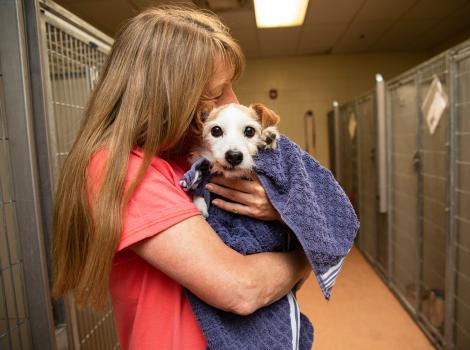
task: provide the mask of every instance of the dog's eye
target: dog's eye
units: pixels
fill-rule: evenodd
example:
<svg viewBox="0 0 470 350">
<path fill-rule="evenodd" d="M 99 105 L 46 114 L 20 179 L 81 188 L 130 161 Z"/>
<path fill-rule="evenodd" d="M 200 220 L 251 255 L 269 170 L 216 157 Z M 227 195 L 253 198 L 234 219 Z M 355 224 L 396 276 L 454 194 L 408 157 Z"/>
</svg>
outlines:
<svg viewBox="0 0 470 350">
<path fill-rule="evenodd" d="M 252 127 L 248 127 L 250 126 L 246 127 L 244 131 L 244 135 L 249 138 L 253 137 L 255 134 L 255 129 Z"/>
<path fill-rule="evenodd" d="M 211 135 L 214 137 L 219 137 L 223 135 L 223 133 L 222 129 L 218 126 L 214 126 L 211 130 Z"/>
</svg>

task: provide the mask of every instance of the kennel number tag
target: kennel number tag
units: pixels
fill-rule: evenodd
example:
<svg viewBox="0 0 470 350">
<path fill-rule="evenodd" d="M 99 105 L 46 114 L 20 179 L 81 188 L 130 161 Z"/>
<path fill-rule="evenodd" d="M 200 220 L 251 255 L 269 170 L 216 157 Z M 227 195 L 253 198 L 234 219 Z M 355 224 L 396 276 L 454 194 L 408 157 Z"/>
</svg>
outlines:
<svg viewBox="0 0 470 350">
<path fill-rule="evenodd" d="M 438 77 L 434 74 L 433 80 L 427 92 L 421 107 L 424 116 L 427 123 L 430 134 L 432 135 L 437 127 L 444 112 L 444 111 L 448 104 L 448 97 L 442 86 L 442 85 Z"/>
</svg>

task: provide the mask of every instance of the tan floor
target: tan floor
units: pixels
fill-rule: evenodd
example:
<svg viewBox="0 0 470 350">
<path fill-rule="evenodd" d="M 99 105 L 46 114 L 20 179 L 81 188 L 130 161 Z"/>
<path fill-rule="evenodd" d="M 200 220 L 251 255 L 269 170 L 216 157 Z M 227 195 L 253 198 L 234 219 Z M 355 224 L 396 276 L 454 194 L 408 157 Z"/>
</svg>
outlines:
<svg viewBox="0 0 470 350">
<path fill-rule="evenodd" d="M 434 349 L 423 333 L 406 312 L 394 296 L 357 249 L 354 248 L 346 259 L 341 272 L 332 291 L 332 296 L 329 302 L 324 299 L 317 282 L 312 275 L 299 292 L 298 297 L 302 312 L 307 315 L 313 323 L 315 330 L 313 350 L 417 350 Z"/>
</svg>

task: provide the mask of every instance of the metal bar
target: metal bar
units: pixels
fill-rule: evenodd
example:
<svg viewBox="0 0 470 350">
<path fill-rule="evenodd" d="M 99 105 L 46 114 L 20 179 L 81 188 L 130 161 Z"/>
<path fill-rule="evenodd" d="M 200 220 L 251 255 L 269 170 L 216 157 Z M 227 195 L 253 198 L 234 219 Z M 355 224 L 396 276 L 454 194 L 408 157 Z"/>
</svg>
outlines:
<svg viewBox="0 0 470 350">
<path fill-rule="evenodd" d="M 391 174 L 392 168 L 391 140 L 392 130 L 392 121 L 391 94 L 391 87 L 387 84 L 385 88 L 386 100 L 385 98 L 386 112 L 385 118 L 386 126 L 386 131 L 385 138 L 386 136 L 387 147 L 388 151 L 386 156 L 387 162 L 387 177 L 389 180 L 387 186 L 387 196 L 388 208 L 389 208 L 387 217 L 388 237 L 388 278 L 387 280 L 389 285 L 391 284 L 394 276 L 393 259 L 394 248 L 393 245 L 393 236 L 392 232 L 393 228 L 393 221 L 392 198 L 392 178 Z"/>
<path fill-rule="evenodd" d="M 64 33 L 64 49 L 66 53 L 66 63 L 67 77 L 65 85 L 65 89 L 68 93 L 67 99 L 69 105 L 76 105 L 76 99 L 72 77 L 73 67 L 71 60 L 73 54 L 71 44 L 71 37 L 68 33 Z M 65 120 L 61 120 L 63 133 L 57 137 L 64 137 L 64 148 L 60 151 L 62 152 L 70 149 L 69 145 L 72 141 L 72 137 L 70 137 L 70 131 L 74 131 L 74 127 L 73 122 L 76 117 L 75 111 L 71 108 L 67 108 L 67 117 Z"/>
<path fill-rule="evenodd" d="M 337 181 L 341 183 L 342 182 L 341 161 L 341 152 L 340 148 L 341 144 L 340 139 L 341 138 L 340 131 L 341 131 L 340 124 L 340 116 L 339 105 L 337 101 L 333 102 L 335 133 L 335 160 L 336 164 L 335 165 L 336 177 Z"/>
<path fill-rule="evenodd" d="M 78 328 L 77 313 L 72 294 L 64 297 L 64 304 L 66 311 L 67 319 L 68 341 L 68 345 L 71 350 L 76 350 L 80 349 L 79 332 Z"/>
<path fill-rule="evenodd" d="M 356 98 L 354 101 L 356 111 L 357 127 L 356 133 L 357 145 L 357 164 L 358 170 L 357 169 L 358 177 L 358 195 L 359 199 L 358 208 L 358 215 L 361 222 L 362 220 L 362 215 L 364 211 L 364 204 L 362 198 L 363 194 L 362 177 L 362 171 L 361 167 L 362 161 L 362 138 L 363 116 L 362 111 L 359 106 L 359 102 Z M 363 242 L 365 233 L 363 229 L 360 228 L 359 239 L 359 243 L 365 256 L 367 254 L 366 249 L 364 249 Z"/>
<path fill-rule="evenodd" d="M 100 52 L 96 49 L 93 49 L 92 52 L 93 65 L 95 68 L 96 76 L 95 74 L 92 90 L 96 87 L 97 81 L 99 74 L 100 70 L 99 72 L 98 57 L 98 53 Z"/>
<path fill-rule="evenodd" d="M 385 84 L 381 75 L 377 74 L 376 77 L 376 96 L 377 132 L 378 164 L 377 162 L 378 171 L 379 213 L 387 213 L 387 193 L 386 189 L 387 185 L 386 156 L 387 149 L 386 148 L 386 139 L 385 132 L 386 134 L 385 115 Z"/>
<path fill-rule="evenodd" d="M 56 76 L 56 67 L 53 55 L 55 49 L 52 47 L 53 35 L 55 28 L 45 22 L 43 16 L 40 16 L 40 22 L 42 46 L 43 48 L 47 48 L 47 53 L 45 49 L 42 50 L 43 56 L 44 81 L 45 89 L 43 88 L 46 108 L 46 112 L 50 117 L 45 119 L 46 126 L 52 136 L 53 137 L 47 137 L 47 143 L 49 166 L 48 172 L 54 176 L 54 169 L 57 169 L 57 163 L 53 155 L 60 145 L 57 144 L 56 131 L 56 125 L 54 117 L 55 111 L 52 102 L 57 99 L 56 92 L 52 87 L 51 76 Z M 52 180 L 50 186 L 54 185 Z"/>
<path fill-rule="evenodd" d="M 391 89 L 395 89 L 400 86 L 404 85 L 414 80 L 415 78 L 414 73 L 415 75 L 416 68 L 413 68 L 409 70 L 392 79 L 387 81 L 387 87 Z"/>
<path fill-rule="evenodd" d="M 68 33 L 58 28 L 59 36 L 60 37 L 59 46 L 61 50 L 62 54 L 62 64 L 63 78 L 60 80 L 56 79 L 55 84 L 63 91 L 62 102 L 66 104 L 73 104 L 72 97 L 72 93 L 70 87 L 70 78 L 69 55 L 67 46 L 68 38 Z M 61 152 L 67 151 L 67 146 L 66 142 L 67 138 L 69 120 L 73 118 L 70 108 L 61 108 L 61 113 L 55 115 L 57 124 L 60 128 L 57 138 L 60 139 L 62 147 L 58 150 Z M 57 153 L 52 156 L 57 157 Z M 60 169 L 56 169 L 57 173 Z"/>
<path fill-rule="evenodd" d="M 453 48 L 452 49 L 453 55 L 455 56 L 454 59 L 456 61 L 461 61 L 470 56 L 470 40 L 468 40 L 457 46 Z"/>
<path fill-rule="evenodd" d="M 420 163 L 417 172 L 417 209 L 416 207 L 417 213 L 416 218 L 417 222 L 416 253 L 416 277 L 415 281 L 416 285 L 416 309 L 415 311 L 418 318 L 422 318 L 422 298 L 423 292 L 422 288 L 423 274 L 423 241 L 424 237 L 423 216 L 424 212 L 423 205 L 423 184 L 422 163 Z M 422 162 L 421 151 L 423 147 L 422 142 L 422 129 L 423 119 L 420 106 L 421 106 L 421 85 L 420 83 L 422 75 L 421 69 L 417 69 L 415 77 L 416 101 L 415 105 L 416 109 L 417 126 L 416 131 L 416 149 Z"/>
<path fill-rule="evenodd" d="M 448 233 L 447 240 L 446 281 L 445 304 L 446 315 L 445 316 L 444 345 L 446 350 L 453 350 L 455 347 L 454 322 L 455 316 L 455 301 L 454 297 L 455 293 L 456 267 L 456 238 L 457 234 L 454 215 L 458 212 L 456 207 L 458 202 L 456 199 L 455 187 L 458 182 L 458 176 L 456 160 L 458 149 L 458 143 L 456 139 L 457 123 L 457 109 L 456 102 L 458 102 L 458 81 L 456 77 L 457 69 L 457 63 L 454 52 L 450 51 L 447 57 L 447 62 L 449 66 L 449 72 L 448 76 L 449 86 L 449 135 L 449 162 L 448 201 Z"/>
<path fill-rule="evenodd" d="M 86 56 L 87 74 L 88 90 L 89 92 L 93 90 L 93 87 L 91 73 L 91 69 L 93 65 L 92 58 L 92 54 L 90 45 L 87 45 L 86 48 Z"/>
</svg>

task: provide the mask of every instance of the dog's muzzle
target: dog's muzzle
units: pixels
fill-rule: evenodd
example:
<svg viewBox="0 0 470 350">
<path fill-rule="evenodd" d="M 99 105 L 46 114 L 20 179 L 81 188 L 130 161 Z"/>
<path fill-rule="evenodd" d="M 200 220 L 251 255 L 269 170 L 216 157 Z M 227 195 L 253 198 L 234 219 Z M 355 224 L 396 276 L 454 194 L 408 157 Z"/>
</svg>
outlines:
<svg viewBox="0 0 470 350">
<path fill-rule="evenodd" d="M 225 154 L 225 158 L 228 163 L 233 166 L 236 166 L 240 164 L 243 160 L 243 153 L 238 151 L 227 151 Z"/>
</svg>

